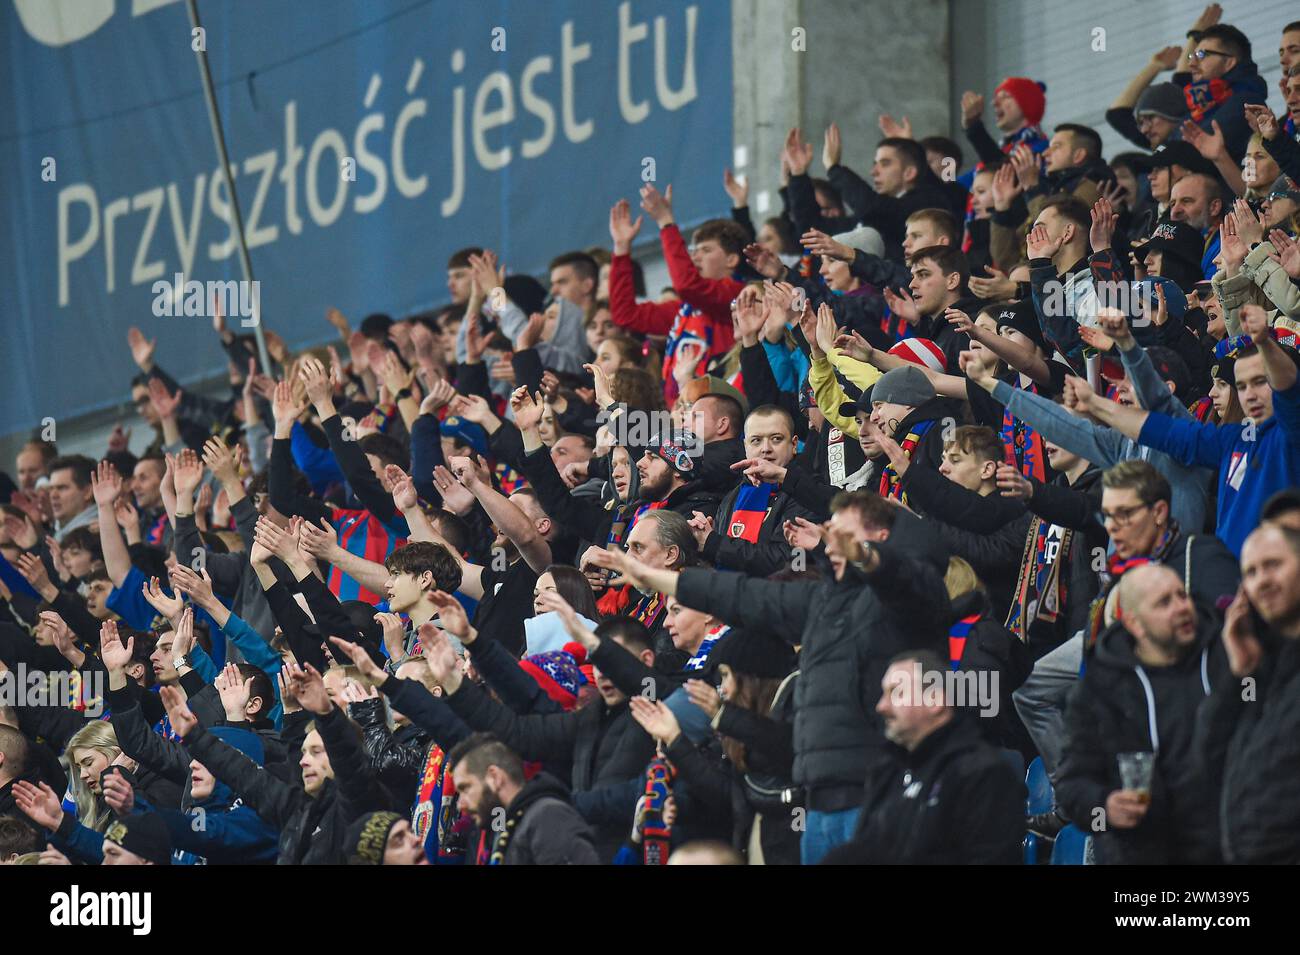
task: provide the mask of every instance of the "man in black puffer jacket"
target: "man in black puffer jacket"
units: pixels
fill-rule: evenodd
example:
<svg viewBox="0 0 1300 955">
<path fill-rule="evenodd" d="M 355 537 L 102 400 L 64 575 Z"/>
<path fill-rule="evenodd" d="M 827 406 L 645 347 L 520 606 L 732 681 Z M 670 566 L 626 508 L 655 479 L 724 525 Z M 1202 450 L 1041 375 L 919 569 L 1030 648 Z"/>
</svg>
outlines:
<svg viewBox="0 0 1300 955">
<path fill-rule="evenodd" d="M 651 568 L 625 554 L 607 551 L 595 556 L 594 563 L 617 570 L 634 586 L 676 596 L 680 603 L 740 626 L 775 633 L 789 643 L 801 645 L 800 676 L 796 692 L 794 781 L 807 789 L 808 810 L 801 848 L 804 864 L 816 863 L 829 849 L 850 840 L 859 815 L 863 784 L 882 760 L 886 744 L 879 715 L 875 711 L 881 679 L 890 660 L 901 651 L 916 648 L 941 649 L 952 613 L 941 578 L 948 558 L 920 519 L 869 492 L 852 492 L 836 499 L 825 533 L 835 579 L 828 582 L 776 582 L 693 568 L 679 573 Z"/>
<path fill-rule="evenodd" d="M 329 698 L 320 675 L 310 667 L 305 671 L 295 669 L 291 676 L 292 693 L 303 709 L 317 716 L 302 745 L 302 786 L 283 782 L 242 754 L 203 729 L 176 690 L 165 688 L 164 700 L 174 730 L 181 734 L 185 748 L 217 778 L 237 793 L 260 817 L 280 830 L 278 864 L 343 864 L 344 860 L 344 837 L 349 826 L 365 812 L 387 808 L 392 798 L 377 781 L 363 748 L 360 731 Z"/>
<path fill-rule="evenodd" d="M 889 741 L 887 760 L 870 779 L 858 829 L 853 840 L 826 855 L 826 864 L 1018 864 L 1023 830 L 1024 785 L 1002 753 L 982 739 L 972 720 L 960 718 L 955 692 L 944 689 L 936 702 L 930 699 L 942 685 L 948 669 L 941 657 L 928 651 L 912 651 L 895 656 L 883 677 L 877 705 Z"/>
<path fill-rule="evenodd" d="M 1057 804 L 1076 826 L 1095 835 L 1097 861 L 1106 864 L 1207 864 L 1221 862 L 1218 840 L 1218 804 L 1193 743 L 1196 714 L 1213 687 L 1229 680 L 1217 632 L 1216 617 L 1198 612 L 1178 573 L 1166 565 L 1148 564 L 1131 569 L 1120 580 L 1118 601 L 1122 619 L 1104 631 L 1067 708 L 1064 756 L 1056 781 Z M 1154 766 L 1146 793 L 1139 795 L 1120 767 L 1121 754 L 1154 753 Z"/>
</svg>

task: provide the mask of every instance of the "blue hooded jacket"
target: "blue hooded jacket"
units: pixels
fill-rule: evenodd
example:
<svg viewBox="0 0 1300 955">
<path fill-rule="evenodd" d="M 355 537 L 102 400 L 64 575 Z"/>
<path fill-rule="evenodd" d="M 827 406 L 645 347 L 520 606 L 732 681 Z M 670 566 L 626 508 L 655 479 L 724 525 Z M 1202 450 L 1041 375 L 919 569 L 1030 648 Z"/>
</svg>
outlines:
<svg viewBox="0 0 1300 955">
<path fill-rule="evenodd" d="M 167 825 L 175 848 L 186 850 L 206 859 L 209 864 L 273 864 L 277 859 L 279 831 L 242 802 L 229 786 L 217 779 L 211 795 L 186 810 L 155 810 Z M 256 733 L 232 727 L 216 726 L 207 731 L 261 766 L 265 757 L 262 741 Z"/>
</svg>

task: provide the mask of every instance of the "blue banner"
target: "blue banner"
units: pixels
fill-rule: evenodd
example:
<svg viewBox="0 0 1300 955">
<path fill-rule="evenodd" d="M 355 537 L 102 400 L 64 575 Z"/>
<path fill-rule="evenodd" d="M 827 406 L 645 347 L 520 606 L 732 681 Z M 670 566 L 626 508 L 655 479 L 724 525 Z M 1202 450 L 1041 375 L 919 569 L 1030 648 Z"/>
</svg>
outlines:
<svg viewBox="0 0 1300 955">
<path fill-rule="evenodd" d="M 510 271 L 544 276 L 548 260 L 563 251 L 608 242 L 608 209 L 619 198 L 635 199 L 643 178 L 674 187 L 674 204 L 683 225 L 727 212 L 719 177 L 731 150 L 731 5 L 718 2 L 445 2 L 441 0 L 236 0 L 199 3 L 203 34 L 193 35 L 184 3 L 173 0 L 11 0 L 2 17 L 9 92 L 0 99 L 0 158 L 8 175 L 0 199 L 3 218 L 5 399 L 0 407 L 0 436 L 125 401 L 134 367 L 124 337 L 132 324 L 159 341 L 155 359 L 182 382 L 213 373 L 225 364 L 208 318 L 159 316 L 157 282 L 242 279 L 227 192 L 218 166 L 194 50 L 203 43 L 209 57 L 260 296 L 261 320 L 293 346 L 321 343 L 333 334 L 322 316 L 336 305 L 356 323 L 371 310 L 400 316 L 447 301 L 445 265 L 451 252 L 471 244 L 495 248 Z"/>
</svg>

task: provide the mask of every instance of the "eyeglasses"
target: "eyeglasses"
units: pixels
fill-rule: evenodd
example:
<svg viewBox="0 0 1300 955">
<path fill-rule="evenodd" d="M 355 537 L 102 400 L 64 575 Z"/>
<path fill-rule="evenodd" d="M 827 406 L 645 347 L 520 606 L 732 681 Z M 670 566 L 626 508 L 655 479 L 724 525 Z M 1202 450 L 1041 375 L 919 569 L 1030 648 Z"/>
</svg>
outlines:
<svg viewBox="0 0 1300 955">
<path fill-rule="evenodd" d="M 1109 512 L 1103 509 L 1101 513 L 1104 522 L 1108 522 L 1113 523 L 1117 526 L 1125 526 L 1131 523 L 1137 513 L 1152 506 L 1145 502 L 1144 504 L 1128 508 L 1124 508 Z"/>
<path fill-rule="evenodd" d="M 1198 60 L 1203 60 L 1208 56 L 1216 56 L 1229 57 L 1233 55 L 1222 51 L 1203 49 L 1198 49 L 1191 55 Z"/>
</svg>

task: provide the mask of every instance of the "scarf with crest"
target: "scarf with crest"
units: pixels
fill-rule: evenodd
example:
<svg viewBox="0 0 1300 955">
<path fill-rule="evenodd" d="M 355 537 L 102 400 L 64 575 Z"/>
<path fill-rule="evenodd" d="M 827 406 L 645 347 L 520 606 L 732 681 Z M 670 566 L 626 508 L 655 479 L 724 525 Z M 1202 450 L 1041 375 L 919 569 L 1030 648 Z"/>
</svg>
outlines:
<svg viewBox="0 0 1300 955">
<path fill-rule="evenodd" d="M 907 497 L 901 488 L 901 479 L 892 465 L 886 465 L 882 470 L 877 492 L 884 497 L 907 503 Z M 907 435 L 899 444 L 909 462 L 918 444 L 935 422 L 931 419 L 919 422 L 912 427 Z"/>
</svg>

